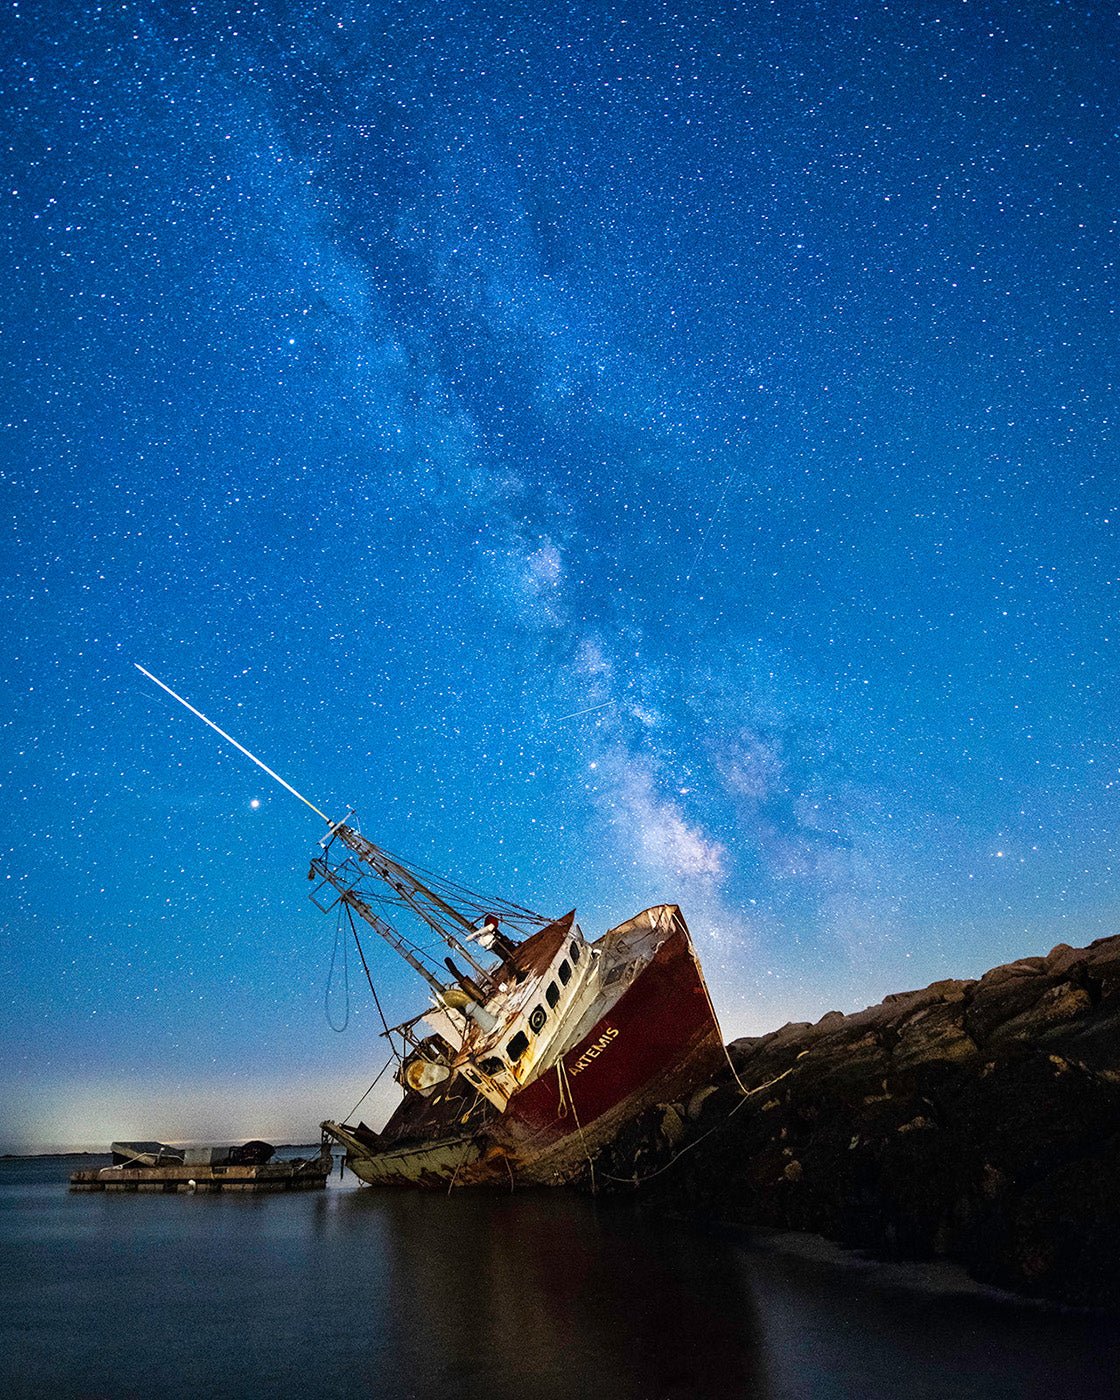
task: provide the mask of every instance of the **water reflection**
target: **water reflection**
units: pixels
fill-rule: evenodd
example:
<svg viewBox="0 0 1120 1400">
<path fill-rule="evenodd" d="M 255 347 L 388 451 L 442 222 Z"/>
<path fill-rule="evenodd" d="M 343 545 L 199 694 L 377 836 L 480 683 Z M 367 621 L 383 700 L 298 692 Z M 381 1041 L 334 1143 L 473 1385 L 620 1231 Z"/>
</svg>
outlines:
<svg viewBox="0 0 1120 1400">
<path fill-rule="evenodd" d="M 1120 1336 L 1113 1320 L 1028 1304 L 981 1290 L 937 1266 L 879 1265 L 802 1237 L 787 1243 L 710 1234 L 656 1219 L 629 1203 L 598 1203 L 561 1193 L 421 1195 L 333 1186 L 312 1195 L 70 1195 L 65 1188 L 66 1163 L 0 1164 L 0 1396 L 80 1400 L 159 1393 L 161 1400 L 196 1400 L 200 1395 L 267 1396 L 273 1400 L 563 1400 L 729 1400 L 1049 1400 L 1060 1395 L 1112 1400 L 1120 1394 Z"/>
<path fill-rule="evenodd" d="M 411 1382 L 416 1395 L 542 1397 L 608 1395 L 619 1400 L 669 1400 L 673 1397 L 769 1397 L 760 1326 L 733 1249 L 723 1242 L 645 1219 L 637 1229 L 632 1208 L 622 1204 L 599 1205 L 553 1193 L 425 1198 L 421 1210 L 414 1196 L 363 1192 L 345 1202 L 353 1229 L 372 1216 L 382 1217 L 386 1277 L 381 1322 L 390 1352 L 412 1355 Z"/>
</svg>

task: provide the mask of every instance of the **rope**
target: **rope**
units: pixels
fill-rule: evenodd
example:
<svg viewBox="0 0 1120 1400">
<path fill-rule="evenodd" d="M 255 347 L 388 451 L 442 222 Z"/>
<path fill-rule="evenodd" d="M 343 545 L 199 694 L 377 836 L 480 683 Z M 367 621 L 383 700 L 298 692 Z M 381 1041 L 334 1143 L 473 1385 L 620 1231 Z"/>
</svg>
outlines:
<svg viewBox="0 0 1120 1400">
<path fill-rule="evenodd" d="M 330 965 L 324 996 L 324 1009 L 326 1020 L 333 1032 L 340 1033 L 346 1030 L 350 1017 L 350 1000 L 348 978 L 348 968 L 347 945 L 343 940 L 343 973 L 345 1004 L 345 1015 L 341 1025 L 335 1025 L 331 1017 L 330 1008 L 330 995 L 341 932 L 341 906 L 337 921 Z"/>
<path fill-rule="evenodd" d="M 368 1088 L 342 1121 L 347 1122 L 352 1118 L 354 1114 L 372 1091 L 393 1061 L 394 1056 L 392 1055 L 386 1061 Z"/>
<path fill-rule="evenodd" d="M 742 1095 L 729 1111 L 726 1117 L 698 1138 L 687 1144 L 667 1162 L 655 1170 L 640 1177 L 636 1175 L 630 1178 L 618 1178 L 603 1171 L 602 1175 L 607 1179 L 617 1183 L 636 1187 L 662 1174 L 675 1164 L 681 1157 L 711 1136 L 726 1127 L 732 1117 L 745 1105 L 749 1098 L 770 1088 L 795 1070 L 796 1065 L 791 1065 L 784 1071 L 769 1081 L 750 1090 L 744 1089 L 737 1075 L 734 1075 L 742 1090 Z"/>
<path fill-rule="evenodd" d="M 503 910 L 507 916 L 533 922 L 543 926 L 551 921 L 548 917 L 526 908 L 502 896 L 488 896 L 482 895 L 438 872 L 431 871 L 416 863 L 403 860 L 384 848 L 380 848 L 383 854 L 412 873 L 421 875 L 438 893 L 441 889 L 460 898 L 461 902 L 483 913 L 493 909 Z"/>
<path fill-rule="evenodd" d="M 719 1021 L 701 966 L 689 936 L 689 945 L 698 977 L 706 999 L 713 1022 L 719 1029 Z M 747 1096 L 754 1091 L 748 1090 L 741 1079 L 733 1062 L 727 1045 L 723 1043 L 721 1034 L 721 1046 L 729 1069 L 742 1095 Z"/>
<path fill-rule="evenodd" d="M 559 1117 L 566 1116 L 564 1101 L 574 1117 L 581 1144 L 589 1169 L 592 1196 L 597 1193 L 594 1161 L 588 1148 L 580 1120 L 570 1088 L 570 1081 L 562 1058 L 557 1061 L 558 1090 L 560 1106 Z"/>
<path fill-rule="evenodd" d="M 401 1057 L 392 1040 L 389 1027 L 380 1002 L 360 941 L 352 911 L 348 905 L 345 906 L 354 939 L 365 974 L 377 1009 L 383 1026 L 384 1033 L 393 1056 L 400 1062 Z"/>
<path fill-rule="evenodd" d="M 374 847 L 379 854 L 401 868 L 413 879 L 420 875 L 427 882 L 430 892 L 440 897 L 447 895 L 480 914 L 494 910 L 498 911 L 509 921 L 522 922 L 543 926 L 549 923 L 551 919 L 501 896 L 482 895 L 440 873 L 431 871 L 416 863 L 399 857 L 384 847 Z M 401 890 L 390 881 L 385 882 L 393 893 L 376 896 L 380 901 L 410 908 Z M 421 890 L 416 892 L 422 900 L 425 891 Z M 361 831 L 356 820 L 353 829 Z"/>
<path fill-rule="evenodd" d="M 561 1058 L 557 1063 L 558 1097 L 558 1117 L 562 1119 L 567 1117 L 574 1108 L 571 1096 L 570 1086 L 563 1061 Z"/>
</svg>

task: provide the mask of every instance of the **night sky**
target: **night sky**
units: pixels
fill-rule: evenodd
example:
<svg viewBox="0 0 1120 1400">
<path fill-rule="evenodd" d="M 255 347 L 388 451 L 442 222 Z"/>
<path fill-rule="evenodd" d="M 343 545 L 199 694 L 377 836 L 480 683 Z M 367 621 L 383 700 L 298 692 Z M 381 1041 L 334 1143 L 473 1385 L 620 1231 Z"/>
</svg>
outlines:
<svg viewBox="0 0 1120 1400">
<path fill-rule="evenodd" d="M 330 970 L 337 921 L 307 903 L 307 860 L 323 824 L 133 668 L 144 664 L 335 817 L 354 806 L 366 834 L 400 855 L 551 915 L 575 907 L 589 937 L 660 900 L 682 904 L 729 1039 L 1119 930 L 1120 694 L 1117 659 L 1120 486 L 1116 455 L 1117 18 L 1092 5 L 933 0 L 724 4 L 94 4 L 5 5 L 3 395 L 2 975 L 0 1145 L 103 1143 L 116 1136 L 314 1138 L 320 1117 L 346 1115 L 385 1058 L 379 1022 L 352 950 Z M 369 939 L 388 1015 L 418 1011 L 424 988 Z"/>
</svg>

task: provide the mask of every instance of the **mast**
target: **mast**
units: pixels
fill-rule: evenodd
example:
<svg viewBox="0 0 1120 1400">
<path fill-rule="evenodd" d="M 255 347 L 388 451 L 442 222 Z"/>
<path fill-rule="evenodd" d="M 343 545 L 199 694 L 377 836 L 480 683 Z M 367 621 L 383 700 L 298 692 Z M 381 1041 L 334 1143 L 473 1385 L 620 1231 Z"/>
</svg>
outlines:
<svg viewBox="0 0 1120 1400">
<path fill-rule="evenodd" d="M 319 875 L 339 892 L 341 902 L 356 913 L 423 978 L 427 981 L 441 1000 L 444 989 L 440 982 L 412 951 L 392 926 L 378 916 L 365 901 L 356 895 L 352 887 L 348 887 L 343 879 L 328 863 L 324 857 L 317 857 L 312 862 L 312 872 Z"/>
<path fill-rule="evenodd" d="M 473 933 L 473 927 L 467 919 L 426 886 L 404 866 L 344 822 L 332 828 L 331 839 L 336 836 L 402 898 L 408 907 L 450 947 L 468 961 L 473 969 L 488 982 L 492 981 L 490 972 L 478 962 L 467 948 L 440 921 L 433 909 L 469 933 Z"/>
</svg>

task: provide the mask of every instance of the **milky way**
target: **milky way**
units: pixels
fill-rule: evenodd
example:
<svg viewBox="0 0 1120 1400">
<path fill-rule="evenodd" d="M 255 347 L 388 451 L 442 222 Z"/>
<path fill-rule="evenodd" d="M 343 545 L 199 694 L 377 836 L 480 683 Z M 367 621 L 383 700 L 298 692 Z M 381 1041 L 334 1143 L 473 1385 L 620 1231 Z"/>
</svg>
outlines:
<svg viewBox="0 0 1120 1400">
<path fill-rule="evenodd" d="M 1114 420 L 1117 195 L 1115 17 L 1065 4 L 818 5 L 149 5 L 9 7 L 4 23 L 3 594 L 8 656 L 2 712 L 4 1142 L 106 1141 L 112 1135 L 305 1134 L 351 1106 L 385 1056 L 352 953 L 328 981 L 336 923 L 305 902 L 307 855 L 322 828 L 311 814 L 133 669 L 148 666 L 324 809 L 423 865 L 553 915 L 576 905 L 589 936 L 659 900 L 679 901 L 691 923 L 729 1037 L 1117 930 L 1113 861 L 1120 816 L 1115 621 L 1120 503 Z M 389 1014 L 417 1009 L 410 972 L 376 960 Z"/>
</svg>

